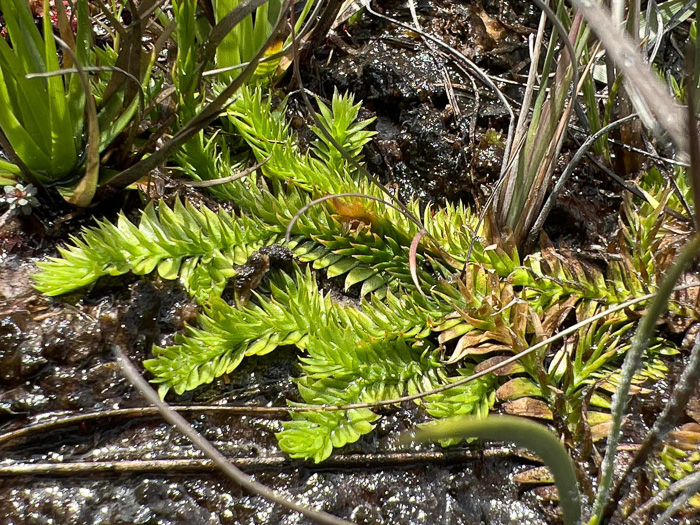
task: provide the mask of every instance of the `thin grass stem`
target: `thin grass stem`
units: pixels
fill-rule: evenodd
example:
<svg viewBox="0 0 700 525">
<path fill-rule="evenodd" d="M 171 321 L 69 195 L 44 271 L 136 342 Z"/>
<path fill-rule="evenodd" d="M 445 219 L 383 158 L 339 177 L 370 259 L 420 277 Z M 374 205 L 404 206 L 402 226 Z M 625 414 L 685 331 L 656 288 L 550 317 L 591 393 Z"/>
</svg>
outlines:
<svg viewBox="0 0 700 525">
<path fill-rule="evenodd" d="M 626 519 L 624 523 L 630 525 L 636 525 L 644 522 L 644 515 L 651 511 L 654 507 L 660 505 L 675 495 L 691 488 L 697 490 L 697 485 L 700 484 L 700 471 L 691 474 L 672 484 L 665 489 L 659 492 L 643 504 L 633 513 Z"/>
<path fill-rule="evenodd" d="M 528 236 L 528 244 L 533 245 L 539 234 L 549 213 L 556 203 L 559 194 L 573 172 L 584 157 L 589 149 L 595 142 L 599 138 L 605 135 L 609 132 L 634 119 L 638 118 L 638 114 L 634 113 L 605 126 L 587 138 L 579 148 L 559 178 L 542 208 Z"/>
<path fill-rule="evenodd" d="M 612 425 L 609 435 L 604 460 L 602 465 L 599 485 L 594 504 L 592 517 L 589 524 L 596 525 L 603 523 L 604 515 L 610 494 L 615 455 L 620 441 L 622 421 L 630 398 L 630 388 L 634 376 L 642 365 L 642 356 L 648 347 L 649 342 L 655 331 L 657 320 L 665 310 L 670 297 L 674 290 L 675 284 L 688 264 L 695 259 L 700 248 L 700 236 L 696 235 L 685 246 L 667 272 L 639 325 L 632 340 L 631 347 L 626 354 L 617 389 L 613 399 L 611 410 L 613 416 Z"/>
<path fill-rule="evenodd" d="M 329 525 L 348 525 L 352 523 L 322 511 L 317 511 L 284 498 L 268 487 L 256 481 L 236 467 L 207 440 L 192 427 L 182 416 L 161 400 L 157 393 L 146 381 L 136 369 L 122 348 L 117 345 L 113 345 L 113 349 L 117 357 L 117 361 L 127 379 L 141 394 L 146 400 L 157 408 L 163 418 L 175 427 L 192 442 L 194 446 L 200 450 L 230 479 L 248 491 L 295 512 L 299 513 L 316 522 Z"/>
</svg>

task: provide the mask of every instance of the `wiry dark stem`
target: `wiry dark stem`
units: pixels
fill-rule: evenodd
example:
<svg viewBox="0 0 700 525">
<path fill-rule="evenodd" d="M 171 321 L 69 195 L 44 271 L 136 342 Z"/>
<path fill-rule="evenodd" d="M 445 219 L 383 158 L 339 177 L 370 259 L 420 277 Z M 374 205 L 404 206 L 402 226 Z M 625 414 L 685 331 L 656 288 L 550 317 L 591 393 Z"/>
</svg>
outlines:
<svg viewBox="0 0 700 525">
<path fill-rule="evenodd" d="M 613 415 L 612 425 L 606 449 L 605 457 L 601 470 L 601 477 L 598 491 L 595 500 L 591 525 L 597 525 L 602 523 L 609 510 L 609 502 L 617 501 L 610 498 L 610 490 L 614 465 L 614 460 L 620 440 L 622 421 L 630 396 L 629 390 L 634 376 L 642 365 L 642 357 L 647 348 L 656 328 L 656 323 L 658 319 L 665 310 L 675 284 L 688 264 L 695 258 L 700 247 L 700 236 L 696 236 L 690 240 L 679 254 L 660 285 L 655 298 L 650 304 L 638 327 L 633 339 L 632 344 L 626 355 L 617 389 L 613 399 L 611 411 Z"/>
<path fill-rule="evenodd" d="M 145 399 L 156 407 L 164 419 L 175 427 L 192 442 L 194 446 L 200 450 L 229 478 L 250 492 L 301 514 L 318 523 L 333 525 L 348 525 L 352 523 L 341 519 L 322 511 L 316 511 L 284 498 L 268 487 L 255 481 L 249 476 L 233 465 L 207 440 L 192 427 L 182 416 L 161 400 L 155 390 L 150 386 L 136 369 L 120 346 L 113 345 L 117 360 L 124 374 L 134 387 L 143 395 Z"/>
<path fill-rule="evenodd" d="M 673 428 L 685 409 L 700 380 L 700 334 L 697 335 L 690 357 L 689 361 L 682 374 L 670 400 L 666 405 L 663 412 L 657 419 L 652 429 L 647 435 L 640 448 L 612 492 L 606 511 L 606 515 L 612 515 L 614 507 L 621 497 L 622 493 L 628 490 L 635 475 L 666 436 Z"/>
</svg>

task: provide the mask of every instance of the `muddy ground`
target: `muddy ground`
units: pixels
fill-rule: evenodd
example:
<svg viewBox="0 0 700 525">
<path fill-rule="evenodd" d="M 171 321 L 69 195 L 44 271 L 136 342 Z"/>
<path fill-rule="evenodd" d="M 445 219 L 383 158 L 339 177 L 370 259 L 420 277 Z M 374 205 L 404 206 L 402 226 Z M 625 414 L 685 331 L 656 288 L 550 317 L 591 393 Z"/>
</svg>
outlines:
<svg viewBox="0 0 700 525">
<path fill-rule="evenodd" d="M 10 524 L 293 524 L 307 521 L 244 492 L 219 475 L 186 440 L 151 412 L 127 411 L 145 404 L 121 375 L 110 346 L 120 340 L 138 367 L 153 343 L 165 346 L 197 310 L 176 284 L 152 277 L 105 279 L 88 292 L 51 300 L 32 292 L 30 276 L 36 260 L 55 254 L 57 246 L 92 220 L 89 215 L 65 219 L 44 208 L 33 217 L 15 219 L 3 227 L 0 263 L 0 522 Z M 517 484 L 513 476 L 538 464 L 521 451 L 499 446 L 400 450 L 395 436 L 423 417 L 414 406 L 386 411 L 378 430 L 319 466 L 290 461 L 280 454 L 273 434 L 281 429 L 280 420 L 235 410 L 243 406 L 283 406 L 296 395 L 290 378 L 296 373 L 294 349 L 285 349 L 260 358 L 248 359 L 232 376 L 168 401 L 183 405 L 215 405 L 220 412 L 192 411 L 185 416 L 225 454 L 239 461 L 256 479 L 303 503 L 360 523 L 432 524 L 558 523 L 558 512 L 548 487 L 533 489 Z M 367 166 L 405 199 L 415 192 L 425 201 L 482 200 L 499 171 L 502 146 L 493 136 L 507 128 L 507 114 L 493 96 L 461 69 L 416 36 L 366 16 L 356 26 L 340 26 L 304 67 L 305 86 L 327 98 L 335 89 L 352 91 L 363 101 L 366 115 L 376 116 L 377 139 L 366 150 Z M 527 37 L 538 17 L 526 2 L 485 1 L 483 8 L 471 2 L 420 2 L 416 4 L 421 25 L 491 73 L 520 81 L 527 71 Z M 613 232 L 620 200 L 618 191 L 610 181 L 596 179 L 584 170 L 578 175 L 556 209 L 547 228 L 555 242 L 583 247 Z M 394 1 L 383 4 L 384 12 L 409 22 L 408 7 Z M 81 414 L 105 411 L 109 414 L 63 426 L 50 423 Z M 654 412 L 667 390 L 663 384 L 639 413 Z M 502 88 L 515 101 L 521 96 L 521 86 L 509 83 Z M 11 433 L 43 423 L 48 424 L 22 436 Z M 497 32 L 483 21 L 497 19 L 504 24 Z M 94 472 L 90 461 L 107 462 L 103 472 Z M 647 417 L 639 417 L 634 426 L 641 434 Z M 95 213 L 114 216 L 114 204 Z M 290 111 L 304 112 L 297 100 Z M 127 203 L 135 210 L 136 198 Z"/>
</svg>

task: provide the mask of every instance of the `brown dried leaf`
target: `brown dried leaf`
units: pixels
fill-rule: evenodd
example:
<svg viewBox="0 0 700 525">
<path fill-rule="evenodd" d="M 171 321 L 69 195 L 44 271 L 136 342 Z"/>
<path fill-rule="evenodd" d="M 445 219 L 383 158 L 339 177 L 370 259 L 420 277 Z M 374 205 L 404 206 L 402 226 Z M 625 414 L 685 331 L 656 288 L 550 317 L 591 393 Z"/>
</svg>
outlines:
<svg viewBox="0 0 700 525">
<path fill-rule="evenodd" d="M 579 297 L 571 296 L 564 301 L 553 306 L 546 311 L 542 323 L 542 329 L 544 337 L 549 337 L 553 334 L 555 329 L 559 327 L 579 300 Z"/>
<path fill-rule="evenodd" d="M 482 8 L 477 11 L 479 17 L 482 21 L 488 35 L 496 41 L 501 41 L 509 34 L 508 28 L 501 23 L 498 19 L 491 16 Z"/>
<path fill-rule="evenodd" d="M 603 439 L 607 438 L 612 428 L 613 423 L 612 421 L 608 421 L 590 427 L 591 439 L 595 442 L 599 441 Z"/>
<path fill-rule="evenodd" d="M 618 386 L 615 382 L 609 381 L 602 381 L 597 384 L 598 388 L 612 394 L 616 392 Z M 652 391 L 634 384 L 631 384 L 629 391 L 629 395 L 648 394 Z"/>
<path fill-rule="evenodd" d="M 502 288 L 500 294 L 500 304 L 501 308 L 502 308 L 509 304 L 515 297 L 513 286 L 509 283 L 505 283 Z"/>
<path fill-rule="evenodd" d="M 506 350 L 510 350 L 510 346 L 501 344 L 489 343 L 485 343 L 478 345 L 469 345 L 468 342 L 462 343 L 466 338 L 466 334 L 458 343 L 454 351 L 448 360 L 446 361 L 448 364 L 457 362 L 467 356 L 479 356 Z M 485 341 L 490 338 L 485 337 Z"/>
<path fill-rule="evenodd" d="M 372 205 L 359 198 L 345 198 L 345 202 L 339 198 L 333 198 L 330 201 L 336 212 L 335 217 L 352 229 L 362 230 L 365 226 L 370 226 L 371 230 L 376 233 L 379 226 L 379 219 L 374 211 L 368 207 Z"/>
<path fill-rule="evenodd" d="M 455 352 L 462 349 L 473 346 L 476 346 L 487 341 L 491 339 L 490 335 L 479 330 L 474 330 L 467 333 L 460 338 L 458 342 L 456 347 Z"/>
<path fill-rule="evenodd" d="M 561 278 L 563 275 L 562 258 L 552 246 L 541 251 L 541 256 L 542 260 L 541 263 L 546 275 L 548 275 Z"/>
<path fill-rule="evenodd" d="M 668 444 L 680 449 L 690 451 L 697 451 L 700 447 L 700 424 L 696 423 L 688 423 L 683 425 L 679 429 L 670 432 L 667 439 Z"/>
<path fill-rule="evenodd" d="M 536 487 L 532 492 L 536 494 L 538 498 L 544 501 L 557 502 L 559 501 L 559 497 L 557 489 L 555 485 L 549 485 L 545 486 Z"/>
<path fill-rule="evenodd" d="M 685 333 L 687 330 L 695 321 L 693 318 L 674 315 L 669 312 L 665 319 L 665 325 L 670 329 L 672 333 L 677 334 Z"/>
<path fill-rule="evenodd" d="M 700 397 L 696 396 L 691 398 L 686 409 L 686 414 L 691 418 L 697 423 L 700 423 Z"/>
<path fill-rule="evenodd" d="M 487 302 L 491 307 L 495 306 L 500 308 L 499 300 L 501 295 L 500 279 L 498 275 L 494 272 L 487 272 L 487 287 L 490 297 L 486 298 L 491 300 Z"/>
<path fill-rule="evenodd" d="M 74 35 L 68 15 L 66 7 L 63 0 L 55 2 L 56 20 L 61 39 L 75 52 L 76 46 Z M 71 68 L 73 65 L 73 60 L 69 53 L 63 56 L 63 68 Z"/>
<path fill-rule="evenodd" d="M 549 468 L 545 466 L 539 466 L 517 474 L 514 477 L 515 482 L 522 484 L 552 484 L 555 480 Z"/>
<path fill-rule="evenodd" d="M 473 294 L 472 294 L 474 278 L 472 272 L 476 270 L 472 268 L 472 270 L 464 272 L 464 279 L 457 280 L 457 286 L 459 290 L 462 295 L 466 300 L 467 304 L 472 303 L 475 299 Z"/>
<path fill-rule="evenodd" d="M 508 376 L 520 373 L 525 372 L 525 369 L 521 363 L 517 362 L 512 362 L 492 372 L 493 375 L 498 376 Z M 510 356 L 496 356 L 487 359 L 477 365 L 474 369 L 474 373 L 478 373 L 494 366 L 501 362 L 505 361 Z"/>
<path fill-rule="evenodd" d="M 515 346 L 518 350 L 526 348 L 528 346 L 526 338 L 530 307 L 527 303 L 518 301 L 510 309 L 511 332 L 514 336 Z"/>
<path fill-rule="evenodd" d="M 679 309 L 674 310 L 674 314 L 669 313 L 666 319 L 666 323 L 674 333 L 682 333 L 686 332 L 694 322 L 700 319 L 700 287 L 692 287 L 685 290 L 675 292 L 673 297 L 674 303 Z M 677 284 L 682 285 L 697 283 L 697 274 L 693 272 L 684 273 Z"/>
<path fill-rule="evenodd" d="M 547 404 L 543 401 L 527 397 L 507 402 L 502 406 L 506 414 L 550 420 L 553 420 L 553 415 Z"/>
</svg>

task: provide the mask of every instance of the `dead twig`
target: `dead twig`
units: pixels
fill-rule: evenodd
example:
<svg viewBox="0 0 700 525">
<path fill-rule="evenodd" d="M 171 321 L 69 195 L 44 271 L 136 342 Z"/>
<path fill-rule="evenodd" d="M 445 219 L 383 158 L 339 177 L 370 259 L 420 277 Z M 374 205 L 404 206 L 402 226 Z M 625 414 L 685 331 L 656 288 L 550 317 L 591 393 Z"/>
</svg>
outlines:
<svg viewBox="0 0 700 525">
<path fill-rule="evenodd" d="M 130 460 L 51 463 L 18 463 L 7 465 L 0 465 L 0 477 L 29 476 L 64 476 L 155 473 L 170 475 L 176 473 L 212 472 L 219 469 L 211 459 L 181 459 Z M 519 455 L 512 447 L 495 447 L 485 450 L 472 449 L 445 451 L 398 452 L 336 455 L 324 461 L 320 469 L 376 469 L 399 468 L 419 464 L 445 464 L 452 465 L 477 460 L 486 457 L 504 458 Z M 295 468 L 314 469 L 314 464 L 290 459 L 283 455 L 275 455 L 266 457 L 226 458 L 238 467 L 250 472 L 287 470 Z"/>
<path fill-rule="evenodd" d="M 247 176 L 256 171 L 270 160 L 271 156 L 268 156 L 267 158 L 246 169 L 239 173 L 226 177 L 209 180 L 195 181 L 182 181 L 182 184 L 187 186 L 199 188 L 210 187 L 227 183 L 234 182 Z"/>
<path fill-rule="evenodd" d="M 145 399 L 156 407 L 164 419 L 175 427 L 192 442 L 192 444 L 210 458 L 217 468 L 230 479 L 245 489 L 252 493 L 300 514 L 318 523 L 330 525 L 351 525 L 352 522 L 344 520 L 322 511 L 317 511 L 284 498 L 268 487 L 254 480 L 235 466 L 224 456 L 207 440 L 192 427 L 183 417 L 161 400 L 155 390 L 150 386 L 136 369 L 120 346 L 114 344 L 113 348 L 117 357 L 117 361 L 126 377 Z"/>
<path fill-rule="evenodd" d="M 401 213 L 404 211 L 400 206 L 375 196 L 353 192 L 328 195 L 315 199 L 303 206 L 292 218 L 289 223 L 285 232 L 285 243 L 289 242 L 291 238 L 292 230 L 297 221 L 312 207 L 323 202 L 337 198 L 350 197 L 362 198 L 377 201 Z M 416 225 L 422 229 L 422 225 L 419 221 Z"/>
<path fill-rule="evenodd" d="M 0 447 L 31 436 L 55 431 L 59 428 L 72 425 L 78 425 L 85 422 L 96 421 L 112 418 L 142 418 L 158 416 L 160 413 L 156 407 L 135 407 L 66 415 L 28 425 L 15 430 L 0 434 Z M 213 413 L 218 412 L 230 415 L 286 418 L 289 412 L 286 408 L 242 406 L 208 405 L 172 406 L 177 412 L 188 413 Z"/>
<path fill-rule="evenodd" d="M 644 515 L 651 511 L 654 507 L 659 505 L 678 494 L 696 486 L 700 481 L 700 472 L 695 472 L 672 484 L 668 487 L 658 493 L 638 508 L 635 512 L 630 515 L 624 523 L 634 525 L 645 522 L 643 520 Z"/>
<path fill-rule="evenodd" d="M 664 409 L 655 422 L 653 427 L 646 436 L 640 448 L 611 493 L 606 514 L 612 516 L 614 508 L 620 500 L 622 493 L 628 490 L 635 475 L 646 462 L 650 455 L 673 428 L 685 409 L 700 380 L 700 334 L 698 334 L 688 362 L 672 394 L 671 398 L 665 405 Z"/>
</svg>

